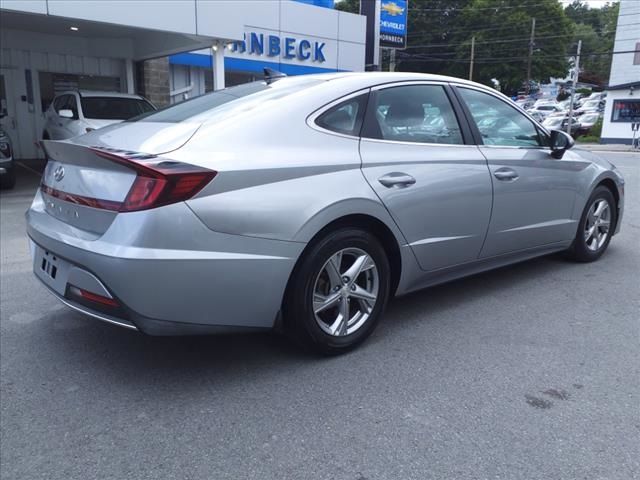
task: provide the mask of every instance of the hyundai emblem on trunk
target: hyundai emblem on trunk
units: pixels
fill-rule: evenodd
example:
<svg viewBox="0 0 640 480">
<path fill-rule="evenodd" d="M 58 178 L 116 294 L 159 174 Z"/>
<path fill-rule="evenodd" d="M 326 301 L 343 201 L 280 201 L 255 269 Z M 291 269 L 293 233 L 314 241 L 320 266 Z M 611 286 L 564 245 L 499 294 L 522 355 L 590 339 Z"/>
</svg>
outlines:
<svg viewBox="0 0 640 480">
<path fill-rule="evenodd" d="M 56 181 L 60 181 L 64 178 L 65 172 L 64 167 L 60 166 L 56 168 L 54 172 L 54 177 Z"/>
</svg>

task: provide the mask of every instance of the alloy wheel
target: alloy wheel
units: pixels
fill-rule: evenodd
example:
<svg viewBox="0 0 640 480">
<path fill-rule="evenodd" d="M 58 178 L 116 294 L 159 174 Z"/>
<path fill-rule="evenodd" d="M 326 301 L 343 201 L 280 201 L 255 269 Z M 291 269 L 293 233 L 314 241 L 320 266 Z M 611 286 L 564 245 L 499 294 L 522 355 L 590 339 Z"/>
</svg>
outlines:
<svg viewBox="0 0 640 480">
<path fill-rule="evenodd" d="M 352 334 L 362 327 L 370 317 L 378 298 L 379 282 L 379 274 L 378 269 L 372 257 L 362 249 L 356 248 L 347 248 L 339 251 L 331 256 L 323 266 L 316 278 L 313 291 L 313 308 L 315 319 L 319 327 L 326 333 L 332 336 L 344 336 Z"/>
<path fill-rule="evenodd" d="M 594 252 L 599 250 L 605 243 L 609 235 L 611 224 L 611 213 L 610 206 L 607 200 L 599 198 L 592 205 L 588 212 L 584 230 L 584 238 L 586 246 L 589 250 Z"/>
</svg>

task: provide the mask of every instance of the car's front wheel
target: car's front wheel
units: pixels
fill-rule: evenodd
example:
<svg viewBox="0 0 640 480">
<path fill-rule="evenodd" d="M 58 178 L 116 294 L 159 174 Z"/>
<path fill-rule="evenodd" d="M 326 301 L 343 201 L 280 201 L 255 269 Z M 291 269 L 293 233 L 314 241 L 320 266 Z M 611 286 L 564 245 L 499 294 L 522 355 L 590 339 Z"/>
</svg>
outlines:
<svg viewBox="0 0 640 480">
<path fill-rule="evenodd" d="M 371 234 L 363 230 L 351 228 L 345 228 L 331 232 L 311 246 L 297 265 L 288 286 L 284 307 L 285 330 L 298 342 L 324 354 L 337 354 L 345 352 L 356 346 L 369 336 L 375 328 L 387 303 L 390 287 L 390 270 L 388 258 L 379 241 Z"/>
<path fill-rule="evenodd" d="M 617 220 L 617 209 L 614 197 L 610 190 L 603 185 L 595 189 L 591 195 L 582 214 L 576 235 L 571 248 L 568 252 L 570 258 L 582 262 L 589 262 L 597 260 L 604 252 L 608 246 L 614 231 Z"/>
</svg>

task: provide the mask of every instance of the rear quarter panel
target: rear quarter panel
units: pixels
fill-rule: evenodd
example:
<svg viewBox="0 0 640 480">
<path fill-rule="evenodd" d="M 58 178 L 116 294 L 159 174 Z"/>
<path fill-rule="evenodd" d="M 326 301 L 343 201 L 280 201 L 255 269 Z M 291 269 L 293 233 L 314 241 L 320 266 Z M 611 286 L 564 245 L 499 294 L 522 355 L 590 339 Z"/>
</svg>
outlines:
<svg viewBox="0 0 640 480">
<path fill-rule="evenodd" d="M 388 213 L 362 175 L 358 139 L 317 131 L 306 124 L 307 117 L 320 107 L 357 89 L 341 83 L 340 88 L 321 87 L 313 94 L 291 96 L 277 106 L 268 105 L 237 116 L 219 124 L 204 125 L 184 147 L 170 154 L 172 158 L 214 169 L 218 172 L 217 176 L 198 196 L 186 203 L 210 229 L 220 232 L 290 241 L 307 242 L 328 223 L 343 216 L 355 213 L 368 214 L 382 221 L 395 233 L 401 245 L 404 241 Z"/>
</svg>

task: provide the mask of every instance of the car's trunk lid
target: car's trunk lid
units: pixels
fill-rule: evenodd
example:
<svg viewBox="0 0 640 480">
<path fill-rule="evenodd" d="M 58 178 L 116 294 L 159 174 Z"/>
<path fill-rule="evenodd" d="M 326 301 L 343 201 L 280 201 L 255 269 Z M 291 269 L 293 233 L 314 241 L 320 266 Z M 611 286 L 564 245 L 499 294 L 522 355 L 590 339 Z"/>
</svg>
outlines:
<svg viewBox="0 0 640 480">
<path fill-rule="evenodd" d="M 200 126 L 202 122 L 179 122 L 181 123 L 137 121 L 138 122 L 122 122 L 110 125 L 74 138 L 73 142 L 79 145 L 94 147 L 105 147 L 159 155 L 178 149 L 187 142 Z"/>
<path fill-rule="evenodd" d="M 85 231 L 100 234 L 104 233 L 117 215 L 117 211 L 100 208 L 101 203 L 120 202 L 124 200 L 136 177 L 136 172 L 125 166 L 101 157 L 92 149 L 70 142 L 42 141 L 48 160 L 42 179 L 41 190 L 47 213 L 64 222 Z"/>
</svg>

